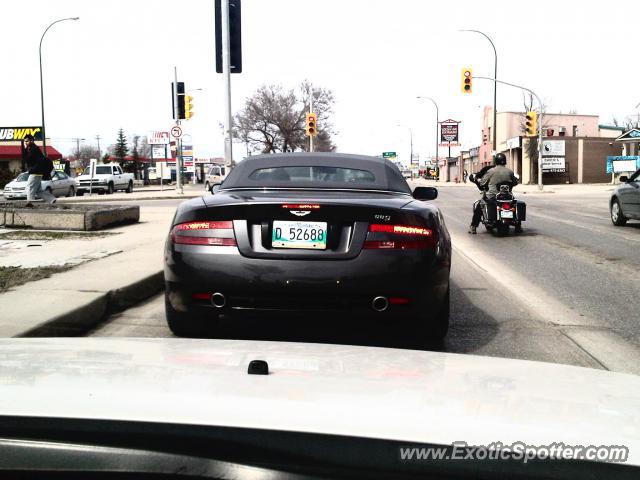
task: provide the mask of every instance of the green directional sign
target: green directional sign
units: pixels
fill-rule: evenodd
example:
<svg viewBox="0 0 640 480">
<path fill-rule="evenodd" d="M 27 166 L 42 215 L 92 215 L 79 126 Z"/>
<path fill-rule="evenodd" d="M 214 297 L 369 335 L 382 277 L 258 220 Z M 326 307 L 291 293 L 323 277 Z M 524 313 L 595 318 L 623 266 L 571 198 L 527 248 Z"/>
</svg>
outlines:
<svg viewBox="0 0 640 480">
<path fill-rule="evenodd" d="M 383 152 L 382 156 L 386 159 L 392 159 L 397 157 L 397 153 L 395 152 Z"/>
</svg>

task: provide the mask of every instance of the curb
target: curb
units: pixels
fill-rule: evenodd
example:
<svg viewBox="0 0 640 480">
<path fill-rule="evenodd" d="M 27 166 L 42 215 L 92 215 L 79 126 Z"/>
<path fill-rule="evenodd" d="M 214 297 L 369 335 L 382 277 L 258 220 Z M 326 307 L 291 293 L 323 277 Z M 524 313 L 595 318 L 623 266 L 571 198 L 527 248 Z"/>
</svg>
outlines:
<svg viewBox="0 0 640 480">
<path fill-rule="evenodd" d="M 102 323 L 106 316 L 122 311 L 162 291 L 164 287 L 164 272 L 160 270 L 138 281 L 107 292 L 95 299 L 81 306 L 50 319 L 36 327 L 15 336 L 19 338 L 30 337 L 47 337 L 80 336 Z"/>
<path fill-rule="evenodd" d="M 71 200 L 62 202 L 60 203 L 67 204 L 99 203 L 108 204 L 114 202 L 127 202 L 138 201 L 161 200 L 171 200 L 178 199 L 187 200 L 200 197 L 201 195 L 192 196 L 182 195 L 183 196 L 173 195 L 175 196 L 140 197 L 118 198 L 101 198 L 81 200 Z"/>
</svg>

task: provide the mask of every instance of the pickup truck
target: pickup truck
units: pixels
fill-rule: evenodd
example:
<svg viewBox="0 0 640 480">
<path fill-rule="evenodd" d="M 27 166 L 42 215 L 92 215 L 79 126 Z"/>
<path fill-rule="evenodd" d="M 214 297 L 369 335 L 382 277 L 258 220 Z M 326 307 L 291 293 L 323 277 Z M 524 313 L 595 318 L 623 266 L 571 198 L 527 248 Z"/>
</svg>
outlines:
<svg viewBox="0 0 640 480">
<path fill-rule="evenodd" d="M 127 193 L 133 193 L 134 176 L 130 173 L 124 173 L 119 165 L 97 165 L 93 181 L 91 180 L 90 167 L 86 168 L 83 174 L 76 178 L 76 194 L 81 197 L 85 192 L 89 192 L 90 188 L 92 192 L 112 194 L 115 190 L 123 190 Z"/>
</svg>

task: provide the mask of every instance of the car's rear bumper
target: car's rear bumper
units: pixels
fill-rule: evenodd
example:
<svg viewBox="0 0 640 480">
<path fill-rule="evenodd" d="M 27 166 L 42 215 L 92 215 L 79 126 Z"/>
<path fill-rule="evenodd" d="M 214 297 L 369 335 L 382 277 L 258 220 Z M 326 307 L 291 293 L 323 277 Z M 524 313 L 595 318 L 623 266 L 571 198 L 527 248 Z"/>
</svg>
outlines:
<svg viewBox="0 0 640 480">
<path fill-rule="evenodd" d="M 412 250 L 397 251 L 383 250 L 364 250 L 355 258 L 347 260 L 294 260 L 256 259 L 241 256 L 235 247 L 197 247 L 198 253 L 175 251 L 170 245 L 166 251 L 165 278 L 169 302 L 176 311 L 231 315 L 252 313 L 340 312 L 352 315 L 369 314 L 373 311 L 372 300 L 379 295 L 388 299 L 402 299 L 378 314 L 389 316 L 420 312 L 426 316 L 437 313 L 448 289 L 450 252 L 442 252 L 437 256 L 434 251 Z M 218 293 L 225 295 L 225 307 L 214 307 L 206 294 Z M 201 294 L 201 299 L 194 299 L 193 294 Z"/>
</svg>

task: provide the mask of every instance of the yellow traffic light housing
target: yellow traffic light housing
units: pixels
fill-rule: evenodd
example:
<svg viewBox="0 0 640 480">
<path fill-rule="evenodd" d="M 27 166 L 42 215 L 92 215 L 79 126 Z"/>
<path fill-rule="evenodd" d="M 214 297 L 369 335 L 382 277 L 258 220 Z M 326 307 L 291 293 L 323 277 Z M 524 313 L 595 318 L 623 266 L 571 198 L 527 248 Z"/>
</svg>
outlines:
<svg viewBox="0 0 640 480">
<path fill-rule="evenodd" d="M 537 136 L 538 130 L 538 116 L 537 112 L 533 111 L 528 111 L 525 116 L 525 136 L 532 137 Z"/>
<path fill-rule="evenodd" d="M 317 122 L 317 113 L 306 113 L 306 135 L 315 137 L 318 133 Z"/>
<path fill-rule="evenodd" d="M 462 93 L 467 94 L 472 94 L 472 83 L 473 79 L 471 67 L 462 69 L 461 82 L 461 87 Z"/>
<path fill-rule="evenodd" d="M 185 108 L 185 119 L 188 120 L 193 116 L 193 97 L 189 95 L 185 95 L 184 110 Z"/>
</svg>

